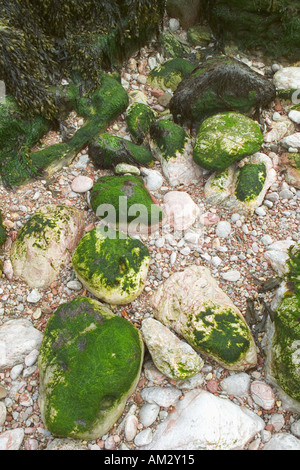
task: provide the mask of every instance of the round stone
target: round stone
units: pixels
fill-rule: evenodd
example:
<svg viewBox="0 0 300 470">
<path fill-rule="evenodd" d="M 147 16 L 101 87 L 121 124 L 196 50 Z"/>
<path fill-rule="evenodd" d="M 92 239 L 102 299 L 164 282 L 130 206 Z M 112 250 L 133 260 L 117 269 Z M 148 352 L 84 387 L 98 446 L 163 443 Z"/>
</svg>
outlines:
<svg viewBox="0 0 300 470">
<path fill-rule="evenodd" d="M 81 176 L 77 176 L 72 182 L 71 187 L 73 192 L 80 193 L 84 193 L 88 191 L 93 187 L 93 183 L 94 183 L 92 179 L 86 176 L 85 176 L 79 175 Z"/>
</svg>

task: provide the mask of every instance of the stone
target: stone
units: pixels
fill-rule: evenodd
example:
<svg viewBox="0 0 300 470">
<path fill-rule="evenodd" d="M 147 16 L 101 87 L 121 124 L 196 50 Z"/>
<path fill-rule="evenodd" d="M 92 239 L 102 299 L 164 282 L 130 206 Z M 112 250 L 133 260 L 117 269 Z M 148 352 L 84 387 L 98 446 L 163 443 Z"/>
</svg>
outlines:
<svg viewBox="0 0 300 470">
<path fill-rule="evenodd" d="M 273 81 L 275 85 L 278 90 L 296 90 L 300 89 L 300 68 L 298 67 L 284 67 L 276 72 L 273 78 Z"/>
<path fill-rule="evenodd" d="M 230 370 L 242 371 L 255 366 L 257 360 L 256 349 L 250 330 L 241 313 L 228 296 L 221 290 L 216 281 L 212 276 L 209 269 L 201 266 L 192 265 L 179 272 L 172 274 L 157 290 L 151 297 L 151 303 L 154 309 L 155 318 L 181 336 L 198 352 L 211 358 Z"/>
<path fill-rule="evenodd" d="M 248 114 L 255 108 L 264 107 L 275 99 L 276 95 L 276 89 L 272 82 L 245 64 L 231 57 L 223 56 L 211 58 L 194 69 L 191 73 L 184 77 L 174 92 L 170 105 L 170 109 L 175 121 L 182 124 L 191 122 L 198 123 L 210 115 L 230 111 L 234 111 L 239 113 Z"/>
<path fill-rule="evenodd" d="M 300 450 L 300 440 L 298 439 L 294 436 L 288 433 L 278 433 L 271 437 L 271 438 L 265 445 L 263 449 L 264 450 L 271 450 L 275 451 L 282 450 Z"/>
<path fill-rule="evenodd" d="M 256 381 L 252 382 L 251 386 L 250 387 L 251 395 L 254 401 L 261 407 L 265 410 L 272 410 L 275 404 L 275 396 L 271 386 L 261 381 Z"/>
<path fill-rule="evenodd" d="M 2 214 L 0 210 L 0 247 L 4 244 L 7 239 L 7 236 L 5 228 L 2 221 Z"/>
<path fill-rule="evenodd" d="M 150 428 L 142 430 L 140 433 L 138 433 L 134 440 L 134 444 L 139 447 L 141 447 L 147 445 L 151 443 L 153 434 L 152 435 L 152 431 Z"/>
<path fill-rule="evenodd" d="M 136 435 L 138 427 L 138 420 L 136 416 L 134 415 L 130 415 L 126 418 L 125 423 L 125 430 L 124 428 L 125 439 L 128 441 L 133 441 Z"/>
<path fill-rule="evenodd" d="M 77 193 L 84 193 L 88 191 L 93 187 L 93 183 L 94 183 L 92 179 L 86 176 L 80 175 L 76 177 L 75 177 L 71 184 L 71 190 Z"/>
<path fill-rule="evenodd" d="M 141 173 L 143 177 L 145 185 L 149 191 L 156 191 L 160 189 L 164 182 L 164 179 L 162 175 L 156 170 L 149 169 L 145 168 L 141 168 Z"/>
<path fill-rule="evenodd" d="M 288 115 L 289 119 L 296 123 L 296 124 L 300 125 L 300 111 L 295 110 L 291 110 Z M 299 80 L 299 85 L 300 83 L 300 78 Z"/>
<path fill-rule="evenodd" d="M 167 14 L 172 18 L 178 18 L 183 29 L 187 29 L 191 26 L 195 24 L 199 21 L 201 10 L 201 0 L 167 0 L 166 7 Z"/>
<path fill-rule="evenodd" d="M 144 388 L 141 392 L 141 396 L 143 400 L 150 404 L 155 403 L 161 407 L 168 408 L 176 403 L 181 396 L 181 392 L 176 388 L 171 386 L 166 388 L 162 387 L 154 386 Z"/>
<path fill-rule="evenodd" d="M 57 278 L 62 266 L 67 265 L 70 260 L 71 254 L 76 247 L 84 232 L 85 222 L 85 218 L 84 213 L 73 207 L 52 204 L 44 206 L 37 210 L 33 216 L 26 223 L 19 232 L 16 239 L 11 248 L 10 258 L 12 263 L 15 276 L 20 278 L 26 282 L 31 288 L 47 288 Z"/>
<path fill-rule="evenodd" d="M 25 358 L 32 350 L 39 349 L 42 339 L 42 333 L 34 327 L 30 321 L 23 319 L 17 319 L 13 320 L 9 320 L 0 327 L 0 371 L 7 369 L 23 362 Z"/>
<path fill-rule="evenodd" d="M 144 345 L 138 329 L 127 320 L 112 313 L 109 309 L 99 302 L 86 297 L 79 297 L 68 303 L 60 305 L 49 320 L 45 329 L 38 362 L 40 378 L 39 405 L 46 428 L 55 436 L 85 439 L 96 439 L 108 432 L 123 413 L 127 399 L 134 391 L 138 382 L 143 361 Z"/>
<path fill-rule="evenodd" d="M 126 112 L 126 121 L 128 129 L 132 138 L 135 143 L 139 145 L 143 145 L 147 140 L 151 126 L 154 122 L 156 118 L 156 114 L 148 104 L 136 102 L 131 104 L 128 108 Z"/>
<path fill-rule="evenodd" d="M 158 416 L 160 409 L 159 405 L 155 403 L 146 403 L 141 407 L 139 415 L 139 421 L 144 427 L 148 427 L 152 425 Z"/>
<path fill-rule="evenodd" d="M 22 444 L 24 437 L 25 434 L 23 429 L 21 428 L 17 428 L 2 433 L 1 435 L 0 433 L 0 451 L 4 450 L 8 450 L 12 451 L 19 450 Z"/>
<path fill-rule="evenodd" d="M 287 149 L 291 147 L 296 149 L 300 149 L 300 133 L 296 132 L 296 133 L 290 135 L 284 138 L 280 141 L 281 145 L 283 145 Z"/>
<path fill-rule="evenodd" d="M 167 219 L 171 226 L 176 230 L 183 231 L 189 229 L 196 221 L 200 214 L 200 209 L 194 202 L 188 193 L 180 191 L 169 191 L 164 197 L 163 202 L 164 206 L 164 210 Z"/>
<path fill-rule="evenodd" d="M 221 221 L 217 224 L 216 231 L 216 235 L 221 238 L 226 238 L 230 235 L 231 231 L 231 225 L 229 222 L 225 221 Z"/>
<path fill-rule="evenodd" d="M 172 121 L 165 120 L 157 122 L 151 126 L 150 133 L 150 147 L 153 155 L 161 164 L 163 174 L 171 186 L 175 187 L 183 184 L 186 185 L 198 182 L 202 176 L 202 172 L 198 165 L 193 160 L 193 147 L 191 138 L 183 128 Z"/>
<path fill-rule="evenodd" d="M 227 281 L 234 282 L 238 281 L 240 279 L 240 275 L 241 276 L 239 271 L 235 270 L 232 269 L 232 270 L 227 271 L 223 273 L 221 273 L 222 278 Z"/>
<path fill-rule="evenodd" d="M 151 355 L 153 361 L 158 370 L 159 370 L 170 379 L 179 380 L 184 380 L 198 373 L 202 368 L 204 363 L 200 356 L 184 341 L 182 341 L 166 327 L 155 319 L 149 318 L 144 320 L 143 319 L 141 330 L 144 340 Z"/>
<path fill-rule="evenodd" d="M 258 152 L 263 142 L 263 137 L 259 126 L 256 122 L 240 113 L 232 112 L 225 112 L 209 117 L 203 121 L 198 130 L 194 145 L 193 158 L 196 163 L 207 170 L 220 172 L 225 170 L 234 163 L 239 161 L 245 157 L 254 154 Z"/>
<path fill-rule="evenodd" d="M 37 303 L 39 302 L 41 298 L 41 294 L 37 289 L 33 289 L 28 295 L 27 298 L 27 302 L 32 303 Z"/>
<path fill-rule="evenodd" d="M 121 164 L 116 165 L 115 170 L 114 169 L 116 175 L 120 175 L 129 174 L 139 176 L 140 174 L 140 169 L 135 166 L 124 163 L 119 163 Z"/>
<path fill-rule="evenodd" d="M 204 390 L 193 390 L 186 393 L 182 400 L 177 401 L 172 412 L 158 427 L 150 444 L 143 447 L 142 450 L 193 450 L 226 450 L 241 449 L 259 432 L 264 428 L 265 424 L 263 420 L 254 413 L 246 408 L 243 408 L 226 399 L 218 397 Z"/>
<path fill-rule="evenodd" d="M 6 417 L 7 412 L 6 407 L 3 401 L 0 401 L 0 426 L 1 428 L 4 423 L 5 423 Z"/>
<path fill-rule="evenodd" d="M 151 86 L 156 89 L 160 89 L 164 91 L 169 91 L 167 90 L 175 91 L 179 84 L 183 79 L 187 75 L 195 68 L 195 65 L 185 59 L 181 58 L 175 58 L 167 61 L 163 64 L 155 67 L 151 71 L 148 77 L 148 81 Z"/>
<path fill-rule="evenodd" d="M 264 142 L 267 143 L 278 142 L 285 138 L 288 135 L 293 132 L 294 132 L 294 126 L 293 124 L 290 120 L 286 119 L 281 121 L 273 123 L 272 122 L 271 130 L 264 134 Z"/>
<path fill-rule="evenodd" d="M 55 438 L 50 442 L 49 442 L 46 448 L 47 451 L 58 451 L 56 450 L 65 451 L 77 451 L 86 450 L 86 448 L 84 444 L 75 439 L 65 438 L 59 439 L 61 438 Z"/>
<path fill-rule="evenodd" d="M 291 153 L 287 152 L 280 155 L 280 166 L 284 168 L 285 172 L 285 179 L 287 183 L 296 188 L 300 189 L 300 152 L 295 153 L 295 152 Z"/>
<path fill-rule="evenodd" d="M 242 372 L 240 373 L 234 374 L 224 378 L 220 383 L 221 387 L 228 395 L 232 395 L 240 397 L 244 397 L 248 396 L 250 388 L 250 378 L 248 374 Z"/>
<path fill-rule="evenodd" d="M 150 255 L 147 247 L 137 239 L 134 239 L 121 233 L 99 226 L 87 233 L 80 241 L 72 257 L 72 263 L 77 277 L 87 290 L 101 300 L 109 304 L 125 304 L 129 303 L 138 297 L 142 291 L 144 287 L 150 263 Z"/>
</svg>

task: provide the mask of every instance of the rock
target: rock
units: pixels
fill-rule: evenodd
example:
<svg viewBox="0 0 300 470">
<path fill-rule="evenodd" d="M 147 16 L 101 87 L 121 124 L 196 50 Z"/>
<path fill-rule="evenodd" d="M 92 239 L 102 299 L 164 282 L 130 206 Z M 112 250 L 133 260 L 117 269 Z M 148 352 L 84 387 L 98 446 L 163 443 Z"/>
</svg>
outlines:
<svg viewBox="0 0 300 470">
<path fill-rule="evenodd" d="M 195 142 L 193 154 L 194 161 L 199 165 L 204 168 L 211 171 L 224 171 L 235 162 L 239 161 L 245 157 L 258 152 L 263 142 L 263 137 L 258 124 L 248 117 L 238 113 L 228 112 L 214 115 L 204 120 L 198 130 Z"/>
<path fill-rule="evenodd" d="M 157 122 L 151 126 L 150 133 L 150 146 L 152 153 L 156 159 L 160 161 L 162 168 L 162 172 L 172 187 L 179 186 L 182 184 L 186 185 L 198 182 L 202 175 L 202 172 L 198 165 L 193 161 L 193 148 L 191 138 L 183 128 L 172 121 L 167 120 L 163 120 Z"/>
<path fill-rule="evenodd" d="M 300 153 L 284 153 L 280 155 L 280 167 L 283 167 L 285 171 L 285 179 L 287 183 L 296 188 L 300 190 Z"/>
<path fill-rule="evenodd" d="M 275 404 L 275 396 L 273 391 L 271 387 L 267 384 L 261 381 L 253 381 L 250 387 L 251 395 L 254 401 L 261 407 L 265 410 L 272 410 Z"/>
<path fill-rule="evenodd" d="M 221 221 L 217 224 L 216 231 L 216 235 L 221 238 L 226 238 L 230 235 L 231 231 L 231 225 L 229 222 L 225 221 Z"/>
<path fill-rule="evenodd" d="M 89 232 L 81 239 L 72 257 L 72 263 L 76 274 L 78 278 L 88 291 L 105 302 L 111 304 L 124 304 L 129 303 L 140 295 L 143 290 L 149 267 L 150 261 L 150 257 L 148 249 L 143 243 L 136 239 L 133 239 L 121 233 L 111 230 L 107 230 L 103 227 L 99 226 Z"/>
<path fill-rule="evenodd" d="M 135 102 L 128 107 L 126 114 L 126 121 L 128 129 L 132 138 L 135 143 L 139 145 L 143 145 L 147 140 L 151 126 L 154 122 L 156 118 L 155 114 L 151 107 L 147 104 L 143 103 Z"/>
<path fill-rule="evenodd" d="M 191 26 L 195 24 L 199 21 L 201 9 L 201 0 L 167 0 L 166 7 L 167 14 L 172 18 L 178 18 L 183 29 L 187 29 Z"/>
<path fill-rule="evenodd" d="M 146 228 L 148 232 L 148 226 L 158 226 L 163 217 L 163 213 L 158 205 L 154 203 L 141 177 L 123 175 L 125 176 L 102 176 L 96 182 L 91 192 L 91 206 L 98 218 L 102 219 L 103 223 L 109 224 L 113 228 L 117 227 L 127 233 L 133 233 L 139 229 Z"/>
<path fill-rule="evenodd" d="M 152 431 L 150 428 L 142 430 L 140 433 L 139 432 L 135 438 L 134 443 L 136 446 L 141 447 L 150 444 L 152 440 Z"/>
<path fill-rule="evenodd" d="M 160 89 L 166 91 L 170 90 L 175 91 L 179 84 L 185 76 L 189 74 L 196 66 L 184 58 L 175 58 L 165 62 L 165 63 L 154 68 L 151 71 L 148 77 L 148 81 L 150 85 L 154 88 Z"/>
<path fill-rule="evenodd" d="M 102 133 L 88 145 L 88 154 L 96 167 L 100 169 L 112 169 L 120 163 L 135 164 L 139 166 L 151 166 L 153 163 L 153 158 L 151 152 L 144 146 L 135 144 L 135 143 L 121 137 L 106 133 Z"/>
<path fill-rule="evenodd" d="M 190 44 L 194 46 L 204 46 L 202 47 L 208 46 L 211 40 L 212 33 L 211 29 L 207 26 L 199 24 L 198 25 L 192 26 L 187 32 L 187 38 Z"/>
<path fill-rule="evenodd" d="M 7 239 L 7 236 L 5 228 L 3 225 L 2 220 L 2 214 L 0 210 L 0 247 L 4 244 Z"/>
<path fill-rule="evenodd" d="M 14 275 L 13 267 L 11 261 L 9 260 L 5 260 L 3 264 L 3 272 L 8 280 L 12 280 Z"/>
<path fill-rule="evenodd" d="M 188 193 L 180 191 L 169 191 L 164 197 L 163 203 L 164 205 L 164 211 L 166 215 L 168 221 L 172 227 L 176 230 L 182 231 L 186 230 L 192 226 L 196 221 L 200 214 L 200 209 L 194 202 Z"/>
<path fill-rule="evenodd" d="M 28 320 L 20 319 L 9 320 L 0 327 L 0 371 L 14 366 L 23 362 L 25 357 L 34 349 L 39 349 L 42 338 L 42 333 L 38 330 L 34 328 L 32 324 Z"/>
<path fill-rule="evenodd" d="M 244 397 L 248 396 L 250 388 L 250 378 L 248 374 L 242 372 L 240 373 L 234 374 L 224 378 L 220 383 L 222 389 L 229 395 L 233 395 L 239 397 Z"/>
<path fill-rule="evenodd" d="M 200 372 L 203 366 L 203 362 L 199 355 L 184 341 L 182 341 L 166 327 L 156 320 L 151 318 L 143 320 L 141 330 L 145 342 L 155 365 L 161 372 L 169 378 L 176 380 L 184 380 Z"/>
<path fill-rule="evenodd" d="M 271 130 L 264 134 L 264 142 L 267 143 L 278 142 L 285 138 L 288 135 L 293 132 L 294 132 L 294 126 L 291 122 L 290 120 L 286 119 L 287 120 L 282 120 L 278 122 L 272 123 L 272 126 Z"/>
<path fill-rule="evenodd" d="M 181 395 L 181 392 L 177 388 L 173 387 L 165 387 L 152 386 L 144 388 L 141 392 L 141 395 L 144 401 L 151 404 L 154 403 L 161 407 L 168 408 L 176 403 Z"/>
<path fill-rule="evenodd" d="M 242 408 L 236 405 L 229 400 L 220 398 L 204 390 L 193 390 L 187 392 L 182 400 L 177 401 L 171 414 L 158 427 L 150 444 L 143 447 L 142 450 L 223 450 L 239 449 L 244 447 L 254 436 L 256 433 L 261 431 L 265 426 L 264 421 L 255 414 L 246 408 Z"/>
<path fill-rule="evenodd" d="M 145 185 L 149 191 L 156 191 L 160 189 L 163 184 L 164 180 L 162 176 L 157 170 L 153 170 L 145 168 L 141 168 L 141 173 L 143 177 L 145 184 Z"/>
<path fill-rule="evenodd" d="M 175 18 L 170 18 L 169 23 L 169 28 L 171 32 L 176 32 L 180 27 L 180 25 L 179 21 Z"/>
<path fill-rule="evenodd" d="M 300 125 L 300 111 L 295 110 L 291 110 L 288 115 L 289 119 L 291 120 L 295 123 L 299 125 Z M 300 83 L 300 78 L 299 80 L 299 85 Z"/>
<path fill-rule="evenodd" d="M 171 33 L 166 32 L 162 32 L 160 37 L 160 41 L 163 49 L 164 56 L 167 58 L 183 58 L 188 55 L 190 51 L 188 47 L 173 34 Z"/>
<path fill-rule="evenodd" d="M 2 433 L 1 435 L 0 433 L 0 451 L 5 450 L 11 450 L 9 451 L 19 450 L 22 444 L 24 437 L 25 434 L 23 429 L 21 428 L 17 428 Z"/>
<path fill-rule="evenodd" d="M 258 152 L 251 156 L 245 158 L 238 164 L 234 164 L 222 172 L 213 173 L 207 181 L 204 190 L 207 203 L 214 206 L 217 205 L 232 210 L 237 210 L 241 212 L 250 213 L 254 212 L 263 202 L 270 187 L 276 181 L 277 175 L 270 158 L 266 155 Z"/>
<path fill-rule="evenodd" d="M 75 451 L 86 450 L 86 448 L 84 444 L 83 444 L 79 441 L 75 439 L 61 438 L 63 439 L 55 438 L 47 445 L 46 450 L 49 451 Z"/>
<path fill-rule="evenodd" d="M 41 298 L 41 294 L 40 293 L 37 289 L 33 289 L 29 294 L 27 297 L 27 302 L 32 303 L 37 303 L 39 302 Z"/>
<path fill-rule="evenodd" d="M 69 262 L 71 254 L 77 245 L 84 232 L 85 220 L 84 213 L 73 207 L 52 204 L 44 206 L 37 210 L 33 216 L 26 223 L 17 236 L 16 241 L 12 244 L 10 257 L 15 275 L 23 280 L 32 288 L 46 288 L 55 280 L 63 265 L 65 265 Z"/>
<path fill-rule="evenodd" d="M 273 436 L 272 436 L 270 440 L 265 445 L 263 449 L 264 450 L 271 450 L 275 451 L 282 450 L 300 450 L 300 440 L 298 439 L 294 436 L 288 433 L 280 433 Z"/>
<path fill-rule="evenodd" d="M 227 271 L 223 273 L 221 273 L 222 278 L 227 281 L 234 282 L 238 281 L 240 278 L 240 272 L 232 269 L 232 270 Z"/>
<path fill-rule="evenodd" d="M 129 174 L 137 176 L 141 175 L 140 174 L 140 169 L 135 166 L 129 164 L 123 163 L 118 163 L 120 164 L 116 165 L 115 170 L 114 170 L 116 175 L 120 175 Z"/>
<path fill-rule="evenodd" d="M 145 427 L 151 426 L 154 422 L 158 416 L 160 409 L 159 405 L 155 403 L 146 403 L 141 407 L 139 415 L 139 420 L 141 424 Z"/>
<path fill-rule="evenodd" d="M 254 342 L 249 329 L 241 313 L 228 297 L 219 287 L 207 268 L 199 266 L 190 266 L 183 271 L 172 274 L 157 290 L 150 299 L 155 311 L 155 318 L 184 338 L 195 350 L 212 358 L 230 370 L 242 371 L 255 366 L 257 360 Z"/>
<path fill-rule="evenodd" d="M 273 78 L 273 81 L 275 85 L 278 90 L 296 90 L 300 89 L 300 68 L 298 67 L 284 67 L 276 72 Z"/>
<path fill-rule="evenodd" d="M 144 347 L 139 331 L 128 321 L 114 314 L 102 304 L 89 298 L 80 297 L 59 307 L 48 321 L 41 346 L 38 365 L 40 377 L 39 405 L 46 428 L 55 436 L 85 439 L 95 439 L 105 434 L 115 423 L 123 412 L 127 399 L 134 391 L 138 381 L 142 364 Z"/>
<path fill-rule="evenodd" d="M 125 423 L 125 430 L 124 428 L 125 439 L 128 441 L 133 441 L 136 435 L 138 427 L 138 420 L 136 416 L 134 415 L 130 415 L 126 418 Z"/>
<path fill-rule="evenodd" d="M 0 401 L 0 427 L 2 427 L 5 422 L 7 413 L 6 407 L 4 403 L 5 402 Z"/>
<path fill-rule="evenodd" d="M 84 193 L 88 191 L 93 187 L 93 183 L 94 183 L 92 179 L 86 176 L 78 175 L 80 176 L 75 177 L 71 185 L 72 191 L 73 191 L 77 193 Z"/>
<path fill-rule="evenodd" d="M 72 290 L 80 291 L 82 288 L 83 287 L 81 283 L 77 280 L 72 280 L 74 281 L 70 281 L 67 283 L 67 287 Z"/>
<path fill-rule="evenodd" d="M 247 65 L 231 57 L 222 56 L 216 58 L 208 59 L 205 63 L 198 66 L 188 75 L 184 77 L 174 92 L 170 105 L 170 109 L 175 121 L 180 123 L 189 122 L 199 122 L 210 115 L 228 111 L 233 111 L 248 114 L 253 108 L 264 107 L 276 98 L 276 90 L 274 85 L 266 78 L 252 69 Z"/>
<path fill-rule="evenodd" d="M 284 138 L 280 141 L 281 145 L 283 145 L 287 149 L 291 147 L 296 149 L 300 149 L 300 133 L 296 132 L 296 133 L 290 135 Z"/>
</svg>

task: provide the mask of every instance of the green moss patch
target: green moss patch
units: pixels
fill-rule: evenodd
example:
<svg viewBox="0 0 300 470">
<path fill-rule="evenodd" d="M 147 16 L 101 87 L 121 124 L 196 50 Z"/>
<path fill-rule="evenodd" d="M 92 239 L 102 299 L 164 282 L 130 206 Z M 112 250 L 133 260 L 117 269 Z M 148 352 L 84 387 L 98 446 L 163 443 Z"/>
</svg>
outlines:
<svg viewBox="0 0 300 470">
<path fill-rule="evenodd" d="M 41 346 L 38 364 L 40 376 L 40 404 L 46 428 L 55 436 L 93 439 L 103 435 L 113 426 L 123 411 L 127 398 L 133 391 L 139 377 L 143 356 L 143 344 L 138 331 L 129 321 L 117 316 L 98 302 L 87 298 L 79 297 L 71 302 L 61 305 L 48 321 Z"/>
<path fill-rule="evenodd" d="M 151 126 L 150 132 L 150 136 L 153 141 L 157 146 L 163 158 L 167 161 L 171 158 L 175 158 L 179 154 L 183 154 L 185 145 L 189 137 L 185 129 L 177 124 L 170 120 L 162 120 L 158 121 Z"/>
<path fill-rule="evenodd" d="M 152 70 L 149 75 L 148 80 L 152 87 L 156 88 L 160 88 L 164 90 L 170 89 L 174 91 L 185 76 L 192 72 L 195 68 L 195 65 L 185 59 L 181 58 L 176 58 L 168 61 Z"/>
<path fill-rule="evenodd" d="M 266 177 L 266 169 L 265 164 L 262 163 L 258 164 L 247 164 L 239 170 L 238 178 L 236 188 L 236 196 L 240 201 L 245 202 L 251 201 L 257 198 L 263 188 Z"/>
<path fill-rule="evenodd" d="M 135 143 L 142 144 L 146 139 L 149 134 L 150 129 L 151 125 L 155 122 L 156 117 L 154 112 L 150 106 L 144 103 L 136 102 L 129 106 L 126 115 L 126 121 L 128 129 Z"/>
<path fill-rule="evenodd" d="M 2 215 L 0 211 L 0 247 L 4 244 L 7 238 L 6 230 L 5 229 L 2 223 Z"/>
</svg>

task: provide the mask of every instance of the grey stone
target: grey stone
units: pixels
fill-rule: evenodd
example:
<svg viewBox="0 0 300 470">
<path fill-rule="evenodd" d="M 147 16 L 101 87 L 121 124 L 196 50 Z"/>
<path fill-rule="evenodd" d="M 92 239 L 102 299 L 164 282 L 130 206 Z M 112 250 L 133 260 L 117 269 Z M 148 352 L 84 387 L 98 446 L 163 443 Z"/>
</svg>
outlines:
<svg viewBox="0 0 300 470">
<path fill-rule="evenodd" d="M 264 447 L 263 450 L 300 450 L 300 440 L 298 439 L 294 436 L 288 433 L 278 433 L 280 434 L 275 434 L 270 440 Z"/>
</svg>

